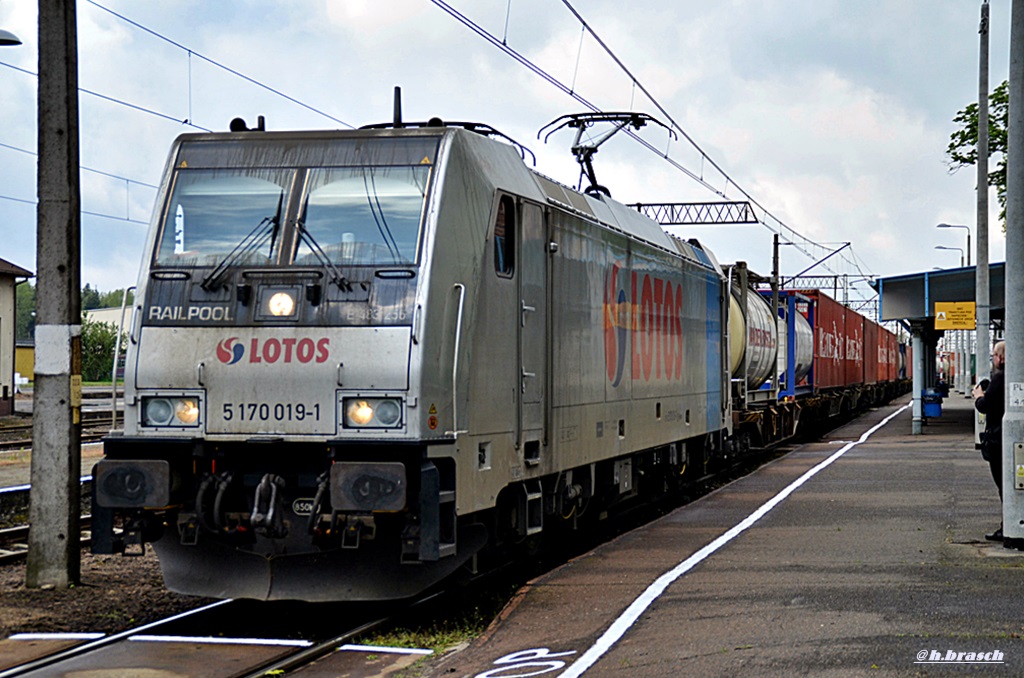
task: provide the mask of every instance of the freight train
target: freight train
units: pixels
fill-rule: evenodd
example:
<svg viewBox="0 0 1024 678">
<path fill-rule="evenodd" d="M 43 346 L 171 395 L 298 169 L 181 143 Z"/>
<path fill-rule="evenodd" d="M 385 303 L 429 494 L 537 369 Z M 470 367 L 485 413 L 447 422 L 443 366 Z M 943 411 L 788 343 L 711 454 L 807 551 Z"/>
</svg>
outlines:
<svg viewBox="0 0 1024 678">
<path fill-rule="evenodd" d="M 659 224 L 602 194 L 579 193 L 530 169 L 518 148 L 489 126 L 435 121 L 345 131 L 291 132 L 251 131 L 181 135 L 172 146 L 157 198 L 127 335 L 124 427 L 105 438 L 104 456 L 94 470 L 93 551 L 135 553 L 153 544 L 169 589 L 200 596 L 341 601 L 407 598 L 458 572 L 474 569 L 482 556 L 567 530 L 583 530 L 614 509 L 664 495 L 748 449 L 770 446 L 793 435 L 807 415 L 837 415 L 885 398 L 899 387 L 897 344 L 890 333 L 815 291 L 782 291 L 777 305 L 747 284 L 744 266 L 722 266 L 700 242 L 670 236 Z"/>
</svg>

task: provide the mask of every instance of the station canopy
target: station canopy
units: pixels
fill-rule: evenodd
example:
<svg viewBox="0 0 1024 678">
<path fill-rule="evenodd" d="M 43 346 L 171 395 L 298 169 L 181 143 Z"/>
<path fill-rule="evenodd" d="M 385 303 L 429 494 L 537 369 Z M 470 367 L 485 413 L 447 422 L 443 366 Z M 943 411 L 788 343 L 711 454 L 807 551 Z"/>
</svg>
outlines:
<svg viewBox="0 0 1024 678">
<path fill-rule="evenodd" d="M 976 304 L 976 266 L 937 270 L 876 279 L 869 284 L 879 295 L 879 321 L 903 321 L 933 325 L 936 318 L 936 304 L 941 304 L 940 309 L 951 304 Z M 993 321 L 1001 323 L 1005 315 L 1005 262 L 989 264 L 990 317 Z"/>
</svg>

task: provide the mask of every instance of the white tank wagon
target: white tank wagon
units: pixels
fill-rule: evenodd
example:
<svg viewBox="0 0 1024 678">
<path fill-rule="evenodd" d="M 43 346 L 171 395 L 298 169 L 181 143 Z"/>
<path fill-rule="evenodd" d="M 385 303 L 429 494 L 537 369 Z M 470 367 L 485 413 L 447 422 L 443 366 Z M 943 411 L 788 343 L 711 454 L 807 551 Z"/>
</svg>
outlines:
<svg viewBox="0 0 1024 678">
<path fill-rule="evenodd" d="M 773 320 L 773 314 L 769 303 L 757 294 L 746 295 L 746 308 L 744 313 L 740 292 L 734 288 L 731 300 L 730 326 L 731 344 L 731 371 L 734 379 L 743 379 L 748 390 L 757 390 L 770 379 L 777 362 L 779 332 L 778 323 Z"/>
<path fill-rule="evenodd" d="M 787 322 L 787 318 L 779 317 L 777 322 L 779 341 L 777 356 L 777 371 L 783 384 L 789 378 L 795 384 L 804 382 L 812 367 L 814 348 L 814 340 L 813 331 L 805 317 L 797 313 L 792 315 L 792 322 Z M 789 353 L 793 353 L 793 375 L 788 375 Z M 790 333 L 789 324 L 792 324 L 794 338 L 791 348 L 788 339 Z"/>
<path fill-rule="evenodd" d="M 668 236 L 658 224 L 609 199 L 582 195 L 529 170 L 515 148 L 482 125 L 436 123 L 393 129 L 320 132 L 242 132 L 180 136 L 171 150 L 152 222 L 132 316 L 125 374 L 125 427 L 105 440 L 105 457 L 95 468 L 94 552 L 117 552 L 155 545 L 168 587 L 189 594 L 267 599 L 366 600 L 408 597 L 472 563 L 473 555 L 559 530 L 583 528 L 602 511 L 669 491 L 723 452 L 733 422 L 729 394 L 728 285 L 715 260 L 697 244 Z"/>
<path fill-rule="evenodd" d="M 800 383 L 810 373 L 815 343 L 808 320 L 798 313 L 790 313 L 780 306 L 780 312 L 773 312 L 772 294 L 755 290 L 754 283 L 768 280 L 749 271 L 742 261 L 728 268 L 731 281 L 729 328 L 730 358 L 734 425 L 731 450 L 743 453 L 751 448 L 760 449 L 775 445 L 796 435 L 800 420 L 801 406 L 795 398 L 779 395 L 793 392 L 791 385 Z M 791 360 L 794 368 L 792 372 L 787 368 Z"/>
</svg>

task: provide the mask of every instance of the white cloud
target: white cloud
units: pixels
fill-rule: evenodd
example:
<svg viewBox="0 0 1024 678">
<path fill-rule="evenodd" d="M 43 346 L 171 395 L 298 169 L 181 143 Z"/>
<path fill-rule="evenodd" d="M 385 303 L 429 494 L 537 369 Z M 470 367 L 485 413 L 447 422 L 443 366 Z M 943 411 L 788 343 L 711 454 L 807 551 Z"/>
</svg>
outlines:
<svg viewBox="0 0 1024 678">
<path fill-rule="evenodd" d="M 855 252 L 875 273 L 887 275 L 930 269 L 941 256 L 932 246 L 957 240 L 934 223 L 974 223 L 973 172 L 947 173 L 943 157 L 953 114 L 976 96 L 977 3 L 769 0 L 765 2 L 674 3 L 640 0 L 630 4 L 595 0 L 577 9 L 677 122 L 756 200 L 804 235 L 830 242 L 853 241 Z M 405 119 L 443 118 L 487 122 L 535 150 L 540 172 L 574 185 L 579 171 L 569 152 L 572 131 L 559 132 L 545 145 L 535 137 L 543 124 L 582 107 L 490 45 L 428 0 L 337 0 L 299 4 L 283 1 L 139 3 L 105 0 L 103 4 L 194 51 L 192 56 L 88 3 L 78 3 L 81 86 L 209 129 L 224 130 L 232 117 L 265 115 L 270 129 L 341 126 L 201 59 L 205 56 L 354 126 L 391 119 L 392 87 L 402 85 Z M 639 108 L 663 119 L 596 43 L 582 31 L 563 5 L 542 0 L 460 0 L 451 4 L 549 72 L 605 109 Z M 83 165 L 123 177 L 156 184 L 172 139 L 189 127 L 82 94 L 81 143 Z M 595 160 L 598 176 L 624 202 L 714 200 L 717 195 L 622 136 L 603 145 Z M 83 280 L 102 288 L 132 285 L 141 255 L 143 225 L 87 217 L 83 222 Z M 35 149 L 34 78 L 0 66 L 4 103 L 0 110 L 0 143 Z M 92 210 L 148 220 L 152 195 L 85 173 L 83 204 Z M 1 257 L 34 267 L 34 206 L 0 198 Z M 772 238 L 766 227 L 689 228 L 687 232 L 713 244 L 722 259 L 764 260 Z M 35 71 L 36 2 L 0 2 L 0 26 L 20 34 L 24 47 L 0 50 L 0 61 Z M 683 141 L 669 145 L 664 132 L 650 125 L 641 135 L 732 199 L 739 193 Z M 28 156 L 0 147 L 0 196 L 34 200 L 34 162 Z M 992 4 L 992 83 L 1006 77 L 1008 6 Z M 993 218 L 993 260 L 1001 256 L 1003 241 Z M 787 274 L 811 263 L 787 252 Z"/>
</svg>

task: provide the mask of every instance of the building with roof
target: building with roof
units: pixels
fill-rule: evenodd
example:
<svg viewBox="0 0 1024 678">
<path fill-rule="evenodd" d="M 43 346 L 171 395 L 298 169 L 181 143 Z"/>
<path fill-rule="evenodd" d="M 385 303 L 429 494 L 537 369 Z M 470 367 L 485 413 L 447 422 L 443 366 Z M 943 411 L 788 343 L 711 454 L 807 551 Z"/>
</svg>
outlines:
<svg viewBox="0 0 1024 678">
<path fill-rule="evenodd" d="M 0 260 L 0 416 L 6 416 L 14 413 L 16 320 L 16 285 L 20 283 L 19 278 L 26 279 L 34 277 L 33 273 L 1 258 Z"/>
</svg>

